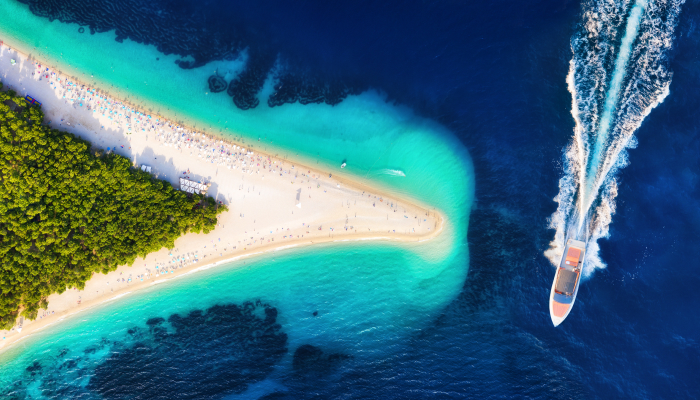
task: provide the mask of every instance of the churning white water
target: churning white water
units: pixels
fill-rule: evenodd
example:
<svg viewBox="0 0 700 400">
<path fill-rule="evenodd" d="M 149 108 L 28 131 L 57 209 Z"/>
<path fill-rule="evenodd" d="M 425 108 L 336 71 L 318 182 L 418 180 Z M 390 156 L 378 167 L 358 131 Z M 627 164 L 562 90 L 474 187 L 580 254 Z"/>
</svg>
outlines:
<svg viewBox="0 0 700 400">
<path fill-rule="evenodd" d="M 560 191 L 555 199 L 558 203 L 557 211 L 552 215 L 550 223 L 556 234 L 545 254 L 555 266 L 561 258 L 566 238 L 588 241 L 583 275 L 588 278 L 596 268 L 605 268 L 605 263 L 600 259 L 597 239 L 608 236 L 608 229 L 615 211 L 615 198 L 617 194 L 616 172 L 628 163 L 626 149 L 636 147 L 635 132 L 652 109 L 662 102 L 668 94 L 672 75 L 668 67 L 667 53 L 672 46 L 673 33 L 683 0 L 653 0 L 619 1 L 593 0 L 583 4 L 582 23 L 572 39 L 573 56 L 567 78 L 568 88 L 572 95 L 572 114 L 575 122 L 574 135 L 564 154 L 564 174 L 559 183 Z"/>
</svg>

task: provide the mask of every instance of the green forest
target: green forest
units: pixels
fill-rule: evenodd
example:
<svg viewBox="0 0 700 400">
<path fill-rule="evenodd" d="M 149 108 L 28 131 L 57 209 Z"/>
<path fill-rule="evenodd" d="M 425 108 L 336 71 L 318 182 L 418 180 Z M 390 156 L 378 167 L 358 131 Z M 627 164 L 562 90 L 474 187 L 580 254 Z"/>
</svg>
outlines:
<svg viewBox="0 0 700 400">
<path fill-rule="evenodd" d="M 164 247 L 172 249 L 176 238 L 188 232 L 207 233 L 215 228 L 218 214 L 226 210 L 225 206 L 216 204 L 214 199 L 200 195 L 189 195 L 172 187 L 169 183 L 133 167 L 129 159 L 115 154 L 92 149 L 90 143 L 69 133 L 50 128 L 43 123 L 44 116 L 39 106 L 30 106 L 12 90 L 0 93 L 0 329 L 10 329 L 20 314 L 34 320 L 39 309 L 46 309 L 48 295 L 75 287 L 81 290 L 94 273 L 106 273 Z"/>
</svg>

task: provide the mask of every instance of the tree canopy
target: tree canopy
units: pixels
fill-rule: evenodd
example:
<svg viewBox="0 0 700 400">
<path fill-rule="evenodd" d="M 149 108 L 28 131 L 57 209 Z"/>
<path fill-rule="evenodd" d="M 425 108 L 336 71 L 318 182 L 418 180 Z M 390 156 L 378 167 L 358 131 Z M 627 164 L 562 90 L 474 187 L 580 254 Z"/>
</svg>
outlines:
<svg viewBox="0 0 700 400">
<path fill-rule="evenodd" d="M 42 125 L 44 115 L 38 106 L 27 106 L 22 97 L 12 91 L 0 92 L 0 329 L 9 329 L 14 323 L 21 309 L 24 316 L 34 320 L 39 309 L 47 307 L 47 297 L 54 292 L 61 293 L 72 287 L 83 289 L 87 280 L 96 272 L 106 273 L 164 247 L 172 248 L 177 237 L 188 232 L 209 232 L 215 228 L 218 214 L 227 209 L 212 198 L 178 191 L 169 184 L 133 167 L 127 158 L 114 154 L 102 154 L 101 150 L 91 151 L 91 144 L 71 134 Z"/>
</svg>

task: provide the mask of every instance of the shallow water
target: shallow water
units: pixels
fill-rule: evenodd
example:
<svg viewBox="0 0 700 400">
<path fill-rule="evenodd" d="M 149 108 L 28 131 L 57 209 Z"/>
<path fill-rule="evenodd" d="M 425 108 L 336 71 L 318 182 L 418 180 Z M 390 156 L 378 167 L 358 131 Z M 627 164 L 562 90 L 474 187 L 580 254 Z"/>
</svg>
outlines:
<svg viewBox="0 0 700 400">
<path fill-rule="evenodd" d="M 214 62 L 197 69 L 183 70 L 174 63 L 175 56 L 163 56 L 152 47 L 130 42 L 116 43 L 113 33 L 87 35 L 78 33 L 77 25 L 43 22 L 19 5 L 6 2 L 2 7 L 13 19 L 2 27 L 2 36 L 20 41 L 35 56 L 66 68 L 95 74 L 103 88 L 114 86 L 159 106 L 163 115 L 176 115 L 193 125 L 224 128 L 220 134 L 238 137 L 258 148 L 269 146 L 310 163 L 319 163 L 335 173 L 341 160 L 348 160 L 344 172 L 412 197 L 446 214 L 447 227 L 440 239 L 420 244 L 335 244 L 283 251 L 254 260 L 240 261 L 147 289 L 81 314 L 33 336 L 3 354 L 2 386 L 30 393 L 37 387 L 48 397 L 80 393 L 86 374 L 97 373 L 109 353 L 133 345 L 129 329 L 136 326 L 145 329 L 149 319 L 207 309 L 215 305 L 262 301 L 277 310 L 289 351 L 276 366 L 290 370 L 293 350 L 308 343 L 327 351 L 352 357 L 344 362 L 372 362 L 397 351 L 406 337 L 425 327 L 459 292 L 468 272 L 468 252 L 465 240 L 469 211 L 473 196 L 473 175 L 468 153 L 448 130 L 436 123 L 415 115 L 409 108 L 390 104 L 375 90 L 351 96 L 337 106 L 292 104 L 271 108 L 265 104 L 244 112 L 234 107 L 226 93 L 209 93 L 202 85 L 214 69 L 241 68 L 236 62 Z M 58 378 L 63 360 L 79 359 L 73 367 L 83 370 L 75 380 Z M 46 369 L 27 383 L 25 365 L 35 359 Z M 232 385 L 228 392 L 239 392 L 257 380 L 251 377 L 238 386 Z M 193 374 L 203 373 L 203 366 L 190 365 Z M 207 348 L 211 357 L 218 357 L 217 348 Z M 93 49 L 110 49 L 96 56 Z M 100 351 L 84 353 L 97 345 Z M 56 356 L 65 347 L 71 352 Z M 404 174 L 385 173 L 398 169 Z M 37 45 L 36 53 L 28 47 Z"/>
<path fill-rule="evenodd" d="M 700 209 L 697 112 L 700 102 L 698 1 L 683 4 L 667 62 L 673 76 L 668 97 L 646 117 L 635 134 L 639 146 L 629 150 L 628 165 L 618 173 L 618 192 L 608 238 L 599 239 L 599 257 L 607 266 L 583 282 L 572 315 L 554 330 L 546 307 L 554 270 L 545 255 L 555 232 L 549 228 L 561 177 L 566 176 L 564 150 L 573 137 L 572 98 L 565 82 L 573 54 L 571 44 L 581 21 L 582 4 L 552 0 L 528 2 L 376 2 L 352 0 L 327 3 L 207 1 L 150 2 L 135 6 L 129 1 L 92 3 L 75 18 L 86 18 L 82 35 L 78 25 L 33 18 L 24 7 L 8 0 L 0 2 L 3 19 L 0 37 L 19 36 L 40 50 L 47 46 L 66 56 L 74 47 L 89 46 L 93 60 L 86 59 L 79 50 L 71 54 L 73 65 L 97 64 L 90 72 L 110 85 L 128 84 L 123 78 L 157 66 L 158 73 L 146 80 L 128 82 L 130 92 L 171 106 L 183 119 L 189 106 L 208 130 L 220 121 L 249 135 L 246 141 L 269 140 L 331 170 L 347 157 L 349 172 L 406 192 L 445 211 L 455 227 L 446 251 L 428 245 L 407 251 L 374 243 L 289 251 L 247 261 L 242 270 L 218 268 L 108 305 L 20 345 L 0 373 L 18 398 L 45 397 L 136 397 L 125 385 L 149 385 L 174 398 L 292 399 L 299 398 L 577 398 L 698 398 L 700 350 L 697 339 L 700 271 L 687 260 L 699 257 Z M 287 104 L 269 110 L 263 99 L 275 90 L 275 82 L 265 82 L 259 107 L 240 113 L 226 92 L 207 95 L 206 77 L 225 68 L 231 80 L 243 64 L 235 58 L 184 71 L 173 63 L 181 57 L 156 52 L 156 45 L 116 44 L 114 31 L 91 35 L 89 24 L 147 11 L 158 6 L 178 16 L 193 17 L 191 27 L 210 18 L 209 30 L 191 36 L 196 39 L 221 31 L 250 47 L 249 57 L 267 51 L 284 53 L 292 70 L 329 80 L 348 77 L 360 87 L 374 89 L 334 106 Z M 218 301 L 232 311 L 252 301 L 251 315 L 223 321 L 211 306 L 221 293 L 217 281 L 232 282 Z M 202 378 L 203 369 L 229 386 L 229 392 L 209 383 L 173 394 L 169 386 Z M 169 321 L 147 323 L 151 317 L 187 316 L 195 308 L 213 322 L 201 322 L 197 313 L 178 331 Z M 281 329 L 258 341 L 268 307 L 275 307 Z M 244 358 L 260 360 L 258 368 L 230 368 L 236 374 L 220 375 L 212 359 L 227 367 Z M 201 347 L 178 333 L 220 346 L 212 332 L 230 345 L 216 349 Z M 416 131 L 417 143 L 391 140 L 407 130 Z M 278 333 L 287 335 L 283 357 L 279 358 Z M 70 355 L 60 356 L 61 343 L 73 345 Z M 114 7 L 113 13 L 94 14 L 103 7 Z M 134 35 L 152 30 L 135 25 Z M 406 178 L 389 173 L 391 169 L 405 171 Z M 610 74 L 615 63 L 612 57 L 604 72 Z M 179 303 L 176 293 L 189 300 L 192 305 Z M 194 299 L 180 285 L 191 285 Z M 158 38 L 171 45 L 173 35 Z M 361 112 L 362 120 L 347 118 Z"/>
</svg>

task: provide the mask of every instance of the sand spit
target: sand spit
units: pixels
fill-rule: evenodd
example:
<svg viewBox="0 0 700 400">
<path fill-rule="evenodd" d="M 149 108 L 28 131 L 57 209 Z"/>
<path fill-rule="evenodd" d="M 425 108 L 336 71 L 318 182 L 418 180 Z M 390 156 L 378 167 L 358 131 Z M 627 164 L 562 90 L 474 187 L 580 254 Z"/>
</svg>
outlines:
<svg viewBox="0 0 700 400">
<path fill-rule="evenodd" d="M 48 124 L 55 128 L 70 132 L 91 142 L 94 147 L 114 152 L 129 158 L 136 167 L 149 167 L 153 175 L 180 188 L 180 178 L 210 184 L 208 194 L 229 207 L 229 211 L 221 215 L 217 228 L 208 234 L 187 234 L 176 240 L 174 249 L 162 249 L 106 275 L 95 274 L 82 291 L 73 289 L 49 297 L 49 309 L 40 311 L 38 320 L 19 323 L 10 331 L 0 331 L 0 350 L 31 334 L 94 306 L 119 299 L 140 289 L 224 264 L 243 265 L 242 259 L 269 252 L 327 242 L 375 240 L 417 243 L 432 239 L 442 231 L 445 221 L 442 214 L 414 200 L 402 198 L 388 190 L 371 187 L 359 180 L 306 166 L 296 161 L 267 154 L 230 138 L 216 137 L 173 122 L 107 95 L 97 87 L 82 84 L 39 60 L 32 59 L 5 44 L 0 47 L 0 76 L 5 90 L 12 89 L 24 96 L 29 95 L 40 101 Z"/>
</svg>

